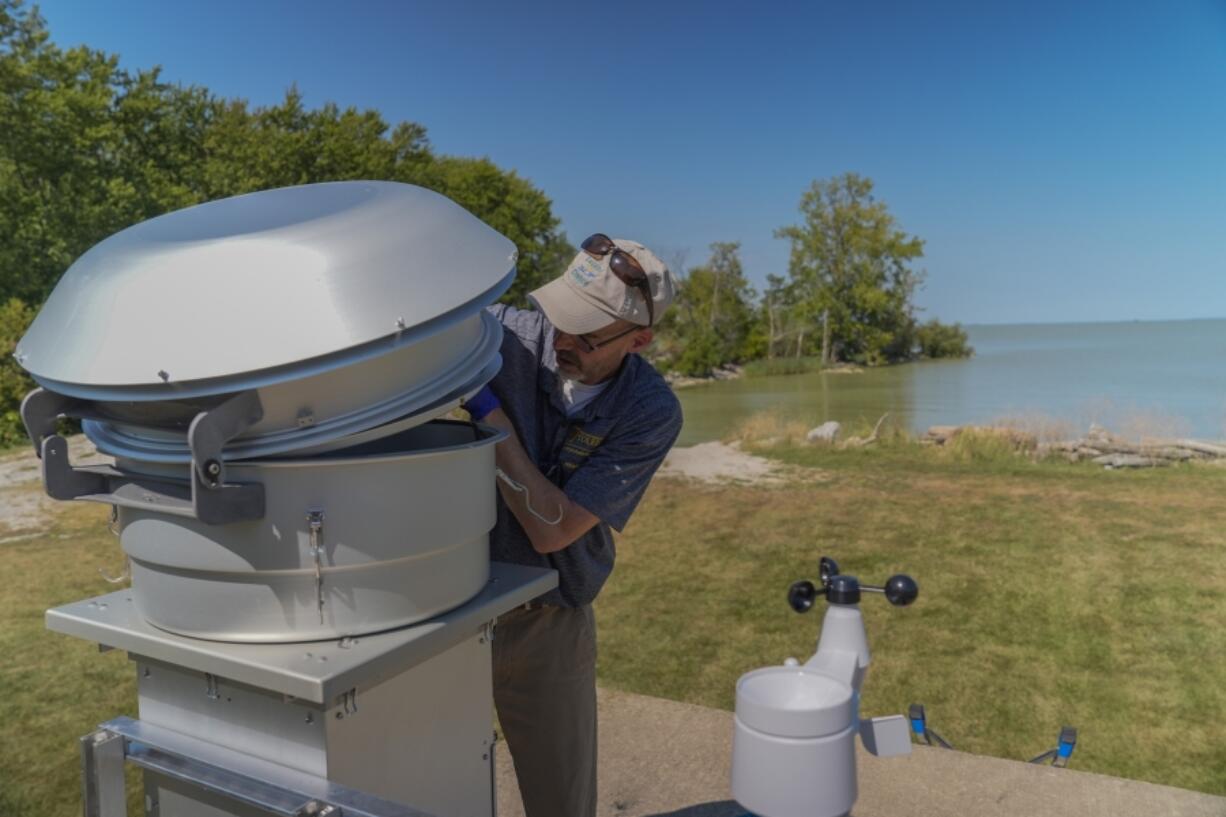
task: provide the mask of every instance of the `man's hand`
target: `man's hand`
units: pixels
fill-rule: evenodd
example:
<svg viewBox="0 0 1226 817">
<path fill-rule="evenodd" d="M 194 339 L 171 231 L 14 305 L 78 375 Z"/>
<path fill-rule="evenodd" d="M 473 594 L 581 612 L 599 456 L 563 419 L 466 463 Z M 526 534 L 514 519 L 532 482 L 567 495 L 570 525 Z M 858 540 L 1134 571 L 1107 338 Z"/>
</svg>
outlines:
<svg viewBox="0 0 1226 817">
<path fill-rule="evenodd" d="M 493 410 L 501 408 L 501 403 L 488 384 L 486 385 L 476 394 L 460 406 L 465 410 L 468 411 L 473 421 L 478 422 L 483 421 Z"/>
</svg>

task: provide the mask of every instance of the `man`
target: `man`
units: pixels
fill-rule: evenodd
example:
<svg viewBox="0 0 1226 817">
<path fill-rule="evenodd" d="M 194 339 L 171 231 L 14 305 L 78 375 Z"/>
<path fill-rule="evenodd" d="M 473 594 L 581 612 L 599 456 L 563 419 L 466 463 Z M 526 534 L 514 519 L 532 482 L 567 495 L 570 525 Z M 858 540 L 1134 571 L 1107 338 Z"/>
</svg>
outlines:
<svg viewBox="0 0 1226 817">
<path fill-rule="evenodd" d="M 566 273 L 528 296 L 540 311 L 523 311 L 501 305 L 491 308 L 504 324 L 503 367 L 496 378 L 466 406 L 473 416 L 510 434 L 496 449 L 501 501 L 491 541 L 492 559 L 558 569 L 559 588 L 500 619 L 493 644 L 495 702 L 501 727 L 512 757 L 528 817 L 583 817 L 596 813 L 595 623 L 590 606 L 614 566 L 614 544 L 610 529 L 621 531 L 679 432 L 682 418 L 679 403 L 661 376 L 638 354 L 652 342 L 653 329 L 675 296 L 670 270 L 640 243 L 595 234 L 587 239 Z"/>
</svg>

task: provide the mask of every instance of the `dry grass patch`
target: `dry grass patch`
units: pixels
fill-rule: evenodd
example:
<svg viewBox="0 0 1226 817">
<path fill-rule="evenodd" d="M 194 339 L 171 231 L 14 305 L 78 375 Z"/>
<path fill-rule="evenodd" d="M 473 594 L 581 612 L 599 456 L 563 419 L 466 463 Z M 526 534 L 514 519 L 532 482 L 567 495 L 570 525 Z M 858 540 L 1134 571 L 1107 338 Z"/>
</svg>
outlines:
<svg viewBox="0 0 1226 817">
<path fill-rule="evenodd" d="M 750 416 L 733 430 L 723 441 L 727 443 L 736 442 L 748 448 L 758 448 L 767 446 L 796 445 L 804 443 L 809 429 L 804 423 L 787 417 L 777 411 L 764 411 Z"/>
</svg>

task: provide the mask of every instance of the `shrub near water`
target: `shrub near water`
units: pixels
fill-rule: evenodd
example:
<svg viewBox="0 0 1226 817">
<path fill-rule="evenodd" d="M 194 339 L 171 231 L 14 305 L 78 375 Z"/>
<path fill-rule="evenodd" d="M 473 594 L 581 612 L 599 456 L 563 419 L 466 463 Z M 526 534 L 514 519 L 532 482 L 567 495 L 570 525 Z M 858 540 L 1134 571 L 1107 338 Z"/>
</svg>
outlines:
<svg viewBox="0 0 1226 817">
<path fill-rule="evenodd" d="M 916 342 L 921 356 L 927 358 L 966 358 L 972 356 L 974 349 L 969 344 L 967 333 L 960 324 L 943 324 L 934 319 L 917 327 L 915 331 Z"/>
</svg>

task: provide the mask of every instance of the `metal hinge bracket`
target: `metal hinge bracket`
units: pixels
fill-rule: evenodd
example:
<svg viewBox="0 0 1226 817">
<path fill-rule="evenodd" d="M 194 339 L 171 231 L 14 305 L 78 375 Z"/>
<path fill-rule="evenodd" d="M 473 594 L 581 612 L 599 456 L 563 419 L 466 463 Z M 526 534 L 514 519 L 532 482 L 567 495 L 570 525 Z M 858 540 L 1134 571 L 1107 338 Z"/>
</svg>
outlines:
<svg viewBox="0 0 1226 817">
<path fill-rule="evenodd" d="M 308 512 L 307 516 L 309 535 L 309 545 L 314 559 L 315 577 L 317 597 L 317 606 L 321 625 L 325 622 L 324 613 L 325 599 L 324 595 L 322 565 L 323 567 L 323 556 L 322 533 L 325 516 L 323 510 L 317 509 Z"/>
<path fill-rule="evenodd" d="M 212 700 L 219 700 L 221 696 L 219 689 L 218 678 L 214 675 L 209 673 L 205 673 L 206 689 L 206 697 Z"/>
</svg>

